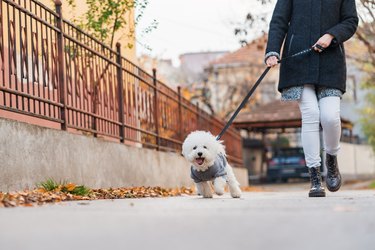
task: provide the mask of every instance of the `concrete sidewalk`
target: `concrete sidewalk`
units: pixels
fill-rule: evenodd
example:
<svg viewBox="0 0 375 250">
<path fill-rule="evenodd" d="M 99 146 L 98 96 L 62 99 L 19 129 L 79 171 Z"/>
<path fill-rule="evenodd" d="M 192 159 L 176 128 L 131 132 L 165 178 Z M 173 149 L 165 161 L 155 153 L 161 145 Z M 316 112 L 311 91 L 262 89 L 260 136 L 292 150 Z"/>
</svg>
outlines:
<svg viewBox="0 0 375 250">
<path fill-rule="evenodd" d="M 336 193 L 328 193 L 328 198 L 307 198 L 307 190 L 288 192 L 263 192 L 245 193 L 241 199 L 231 199 L 227 193 L 224 197 L 216 197 L 212 199 L 204 199 L 192 196 L 174 198 L 110 200 L 83 202 L 70 202 L 31 208 L 0 209 L 0 250 L 35 250 L 112 249 L 161 249 L 165 250 L 222 249 L 228 250 L 239 249 L 265 250 L 272 249 L 321 249 L 360 250 L 375 249 L 375 191 L 343 191 Z"/>
</svg>

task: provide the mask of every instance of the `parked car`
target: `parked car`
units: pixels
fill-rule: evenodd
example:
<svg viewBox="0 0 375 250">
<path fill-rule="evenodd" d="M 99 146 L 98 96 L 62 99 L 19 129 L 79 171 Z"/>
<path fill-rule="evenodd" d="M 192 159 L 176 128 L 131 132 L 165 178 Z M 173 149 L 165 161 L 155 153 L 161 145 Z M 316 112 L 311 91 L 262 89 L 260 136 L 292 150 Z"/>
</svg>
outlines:
<svg viewBox="0 0 375 250">
<path fill-rule="evenodd" d="M 309 178 L 308 168 L 306 166 L 305 158 L 304 153 L 302 147 L 296 147 L 292 148 L 280 148 L 273 153 L 273 156 L 268 163 L 267 175 L 267 179 L 272 182 L 279 181 L 283 182 L 287 182 L 289 178 Z"/>
</svg>

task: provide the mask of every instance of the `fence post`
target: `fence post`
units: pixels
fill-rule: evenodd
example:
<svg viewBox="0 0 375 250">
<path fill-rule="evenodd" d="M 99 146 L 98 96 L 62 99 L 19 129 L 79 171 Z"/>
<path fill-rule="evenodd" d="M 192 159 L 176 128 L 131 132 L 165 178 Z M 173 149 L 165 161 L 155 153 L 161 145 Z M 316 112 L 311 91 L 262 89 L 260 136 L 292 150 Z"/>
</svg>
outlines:
<svg viewBox="0 0 375 250">
<path fill-rule="evenodd" d="M 181 88 L 182 87 L 178 86 L 178 117 L 179 136 L 179 138 L 181 141 L 182 143 L 183 139 L 183 125 L 184 127 L 182 120 L 182 103 Z"/>
<path fill-rule="evenodd" d="M 152 69 L 153 75 L 154 94 L 154 111 L 155 129 L 156 136 L 157 150 L 161 149 L 160 148 L 160 144 L 159 129 L 159 118 L 158 99 L 158 95 L 157 84 L 157 80 L 156 69 L 154 68 Z"/>
<path fill-rule="evenodd" d="M 66 120 L 67 114 L 66 99 L 67 87 L 65 81 L 65 73 L 64 44 L 63 22 L 62 11 L 62 7 L 61 9 L 62 4 L 60 0 L 55 0 L 55 6 L 58 16 L 56 24 L 59 31 L 57 34 L 58 59 L 59 75 L 58 81 L 59 91 L 59 95 L 60 101 L 63 106 L 60 110 L 61 112 L 61 120 L 63 121 L 61 124 L 61 129 L 63 130 L 67 130 L 67 118 Z"/>
<path fill-rule="evenodd" d="M 124 112 L 123 91 L 123 81 L 122 66 L 121 45 L 120 43 L 116 43 L 116 49 L 117 55 L 116 53 L 117 73 L 117 79 L 118 103 L 119 121 L 121 124 L 119 128 L 120 140 L 123 144 L 125 140 L 124 128 L 125 130 L 124 121 Z"/>
</svg>

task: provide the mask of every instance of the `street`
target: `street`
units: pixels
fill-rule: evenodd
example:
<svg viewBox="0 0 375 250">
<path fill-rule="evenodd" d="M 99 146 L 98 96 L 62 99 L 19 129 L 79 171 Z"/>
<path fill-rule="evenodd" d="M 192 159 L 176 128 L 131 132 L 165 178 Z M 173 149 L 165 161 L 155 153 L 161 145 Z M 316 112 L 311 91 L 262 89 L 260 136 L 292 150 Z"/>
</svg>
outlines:
<svg viewBox="0 0 375 250">
<path fill-rule="evenodd" d="M 326 249 L 354 250 L 375 249 L 375 190 L 345 190 L 335 193 L 327 193 L 327 198 L 307 198 L 307 191 L 295 188 L 290 191 L 274 192 L 246 192 L 241 199 L 231 199 L 227 193 L 222 197 L 216 196 L 212 199 L 203 199 L 196 196 L 186 196 L 174 198 L 158 198 L 70 202 L 31 208 L 20 208 L 0 209 L 0 250 L 89 249 L 213 249 Z"/>
</svg>

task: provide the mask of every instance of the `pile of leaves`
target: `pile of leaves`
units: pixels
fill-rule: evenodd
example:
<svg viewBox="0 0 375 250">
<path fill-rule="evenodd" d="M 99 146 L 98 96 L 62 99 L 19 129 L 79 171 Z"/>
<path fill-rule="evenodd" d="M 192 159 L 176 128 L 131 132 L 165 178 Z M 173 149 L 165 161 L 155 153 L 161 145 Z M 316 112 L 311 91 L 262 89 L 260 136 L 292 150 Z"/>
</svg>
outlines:
<svg viewBox="0 0 375 250">
<path fill-rule="evenodd" d="M 154 198 L 159 197 L 169 197 L 180 196 L 184 194 L 187 195 L 191 195 L 194 193 L 193 189 L 184 187 L 180 188 L 169 189 L 158 187 L 135 187 L 131 188 L 120 188 L 112 189 L 114 188 L 106 189 L 96 189 L 92 190 L 91 198 L 100 199 L 114 199 L 137 198 L 145 198 L 150 197 Z"/>
<path fill-rule="evenodd" d="M 22 206 L 27 207 L 37 205 L 42 205 L 48 203 L 53 203 L 65 201 L 86 200 L 113 199 L 137 198 L 154 197 L 169 197 L 185 195 L 190 195 L 194 193 L 194 190 L 189 188 L 179 188 L 169 189 L 158 187 L 140 187 L 120 188 L 98 189 L 90 189 L 84 186 L 79 186 L 72 183 L 59 183 L 49 178 L 47 181 L 37 184 L 37 188 L 33 190 L 27 190 L 18 192 L 0 193 L 0 207 L 13 207 Z"/>
<path fill-rule="evenodd" d="M 90 200 L 91 198 L 87 196 L 74 195 L 70 193 L 66 193 L 61 191 L 47 191 L 41 188 L 33 190 L 27 190 L 19 192 L 15 192 L 5 193 L 0 192 L 0 207 L 9 207 L 24 206 L 26 207 L 36 205 L 42 205 L 46 203 L 52 203 L 64 201 L 83 200 Z"/>
</svg>

